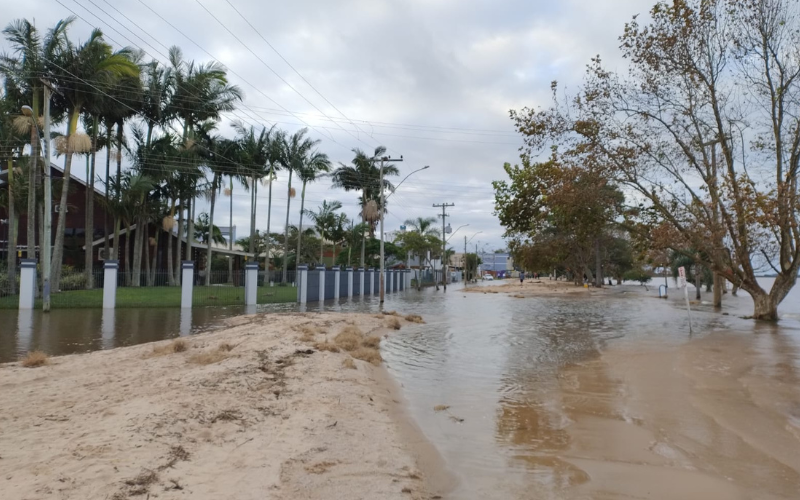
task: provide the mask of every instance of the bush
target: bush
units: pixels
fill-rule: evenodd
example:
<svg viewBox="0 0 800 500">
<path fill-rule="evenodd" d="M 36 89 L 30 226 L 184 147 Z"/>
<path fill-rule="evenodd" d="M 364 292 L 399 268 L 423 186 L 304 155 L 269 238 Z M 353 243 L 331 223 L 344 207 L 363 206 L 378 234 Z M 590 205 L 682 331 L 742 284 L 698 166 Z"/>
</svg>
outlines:
<svg viewBox="0 0 800 500">
<path fill-rule="evenodd" d="M 63 273 L 61 278 L 60 285 L 61 290 L 77 290 L 84 289 L 86 285 L 86 279 L 85 274 L 73 271 L 70 273 Z"/>
<path fill-rule="evenodd" d="M 637 281 L 641 284 L 647 283 L 652 280 L 652 277 L 644 271 L 640 269 L 633 269 L 626 272 L 623 276 L 624 280 L 629 281 Z"/>
<path fill-rule="evenodd" d="M 3 296 L 8 295 L 12 289 L 12 284 L 7 274 L 0 273 L 0 297 Z"/>
</svg>

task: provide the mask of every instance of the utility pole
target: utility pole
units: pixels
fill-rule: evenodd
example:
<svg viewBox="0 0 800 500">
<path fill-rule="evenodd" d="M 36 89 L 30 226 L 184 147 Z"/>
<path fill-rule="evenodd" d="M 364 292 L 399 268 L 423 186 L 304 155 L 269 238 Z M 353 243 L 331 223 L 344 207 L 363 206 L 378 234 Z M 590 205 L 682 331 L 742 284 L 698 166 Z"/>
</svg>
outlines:
<svg viewBox="0 0 800 500">
<path fill-rule="evenodd" d="M 393 159 L 388 156 L 381 157 L 380 174 L 380 183 L 381 203 L 379 208 L 380 220 L 380 276 L 379 280 L 380 290 L 380 304 L 384 304 L 385 285 L 384 281 L 385 267 L 384 240 L 385 239 L 384 230 L 385 193 L 384 184 L 384 166 L 386 162 L 403 162 L 403 157 L 402 156 L 398 159 Z"/>
<path fill-rule="evenodd" d="M 442 214 L 438 215 L 442 218 L 442 254 L 441 258 L 442 262 L 442 278 L 444 290 L 446 293 L 447 286 L 446 271 L 447 267 L 445 263 L 446 247 L 447 239 L 445 235 L 445 227 L 446 217 L 450 216 L 446 212 L 446 208 L 455 206 L 454 203 L 443 203 L 441 204 L 433 204 L 433 208 L 442 208 Z"/>
</svg>

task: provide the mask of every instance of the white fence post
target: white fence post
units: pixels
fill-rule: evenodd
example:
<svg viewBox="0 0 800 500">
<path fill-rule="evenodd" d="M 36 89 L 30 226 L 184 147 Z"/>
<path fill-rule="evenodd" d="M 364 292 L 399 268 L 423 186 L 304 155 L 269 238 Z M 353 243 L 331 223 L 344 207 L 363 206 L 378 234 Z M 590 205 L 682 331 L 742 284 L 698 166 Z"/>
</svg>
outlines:
<svg viewBox="0 0 800 500">
<path fill-rule="evenodd" d="M 297 302 L 303 304 L 307 303 L 307 292 L 308 272 L 308 268 L 306 265 L 302 265 L 297 268 L 296 272 L 297 292 Z"/>
<path fill-rule="evenodd" d="M 335 268 L 335 285 L 334 296 L 335 300 L 340 298 L 340 294 L 341 272 L 341 266 Z"/>
<path fill-rule="evenodd" d="M 359 268 L 358 271 L 359 272 L 361 277 L 360 282 L 360 297 L 363 297 L 365 294 L 365 290 L 366 282 L 365 284 L 366 273 L 364 268 Z"/>
<path fill-rule="evenodd" d="M 181 279 L 182 277 L 181 285 L 182 289 L 181 294 L 181 308 L 192 308 L 192 302 L 194 275 L 194 261 L 182 261 L 181 268 L 182 272 Z"/>
<path fill-rule="evenodd" d="M 348 289 L 347 297 L 350 298 L 353 296 L 353 268 L 351 267 L 347 267 L 346 270 L 346 274 L 348 282 L 347 291 Z"/>
<path fill-rule="evenodd" d="M 21 259 L 20 261 L 19 310 L 34 308 L 37 285 L 37 261 L 34 259 Z"/>
<path fill-rule="evenodd" d="M 325 266 L 323 265 L 316 268 L 319 274 L 319 302 L 324 302 L 325 298 Z"/>
<path fill-rule="evenodd" d="M 256 305 L 257 301 L 257 285 L 259 265 L 254 262 L 249 262 L 245 264 L 245 305 L 249 306 Z"/>
<path fill-rule="evenodd" d="M 106 260 L 103 265 L 104 269 L 103 300 L 103 309 L 114 309 L 116 306 L 116 300 L 117 284 L 119 264 L 118 260 Z"/>
</svg>

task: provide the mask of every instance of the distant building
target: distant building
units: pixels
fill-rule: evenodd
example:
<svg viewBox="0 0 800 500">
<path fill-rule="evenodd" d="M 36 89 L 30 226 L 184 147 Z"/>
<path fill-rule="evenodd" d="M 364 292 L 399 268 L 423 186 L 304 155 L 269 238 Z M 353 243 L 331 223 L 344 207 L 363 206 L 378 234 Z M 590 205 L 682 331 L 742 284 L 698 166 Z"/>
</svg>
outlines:
<svg viewBox="0 0 800 500">
<path fill-rule="evenodd" d="M 505 253 L 483 253 L 479 254 L 479 257 L 482 262 L 480 265 L 480 269 L 482 273 L 488 273 L 496 276 L 499 275 L 504 275 L 514 270 L 514 263 L 513 259 L 509 253 L 503 252 Z"/>
</svg>

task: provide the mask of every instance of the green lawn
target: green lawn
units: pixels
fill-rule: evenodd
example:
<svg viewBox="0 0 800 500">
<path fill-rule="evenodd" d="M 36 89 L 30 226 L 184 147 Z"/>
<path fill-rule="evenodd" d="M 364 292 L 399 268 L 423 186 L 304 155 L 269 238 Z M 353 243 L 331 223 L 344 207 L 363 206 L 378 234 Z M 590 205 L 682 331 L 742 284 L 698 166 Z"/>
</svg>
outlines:
<svg viewBox="0 0 800 500">
<path fill-rule="evenodd" d="M 137 288 L 125 287 L 117 288 L 116 308 L 155 307 L 180 307 L 181 299 L 181 287 L 141 287 Z M 222 286 L 194 286 L 193 297 L 193 307 L 233 305 L 244 305 L 244 287 Z M 102 308 L 103 289 L 60 292 L 51 296 L 51 308 Z M 257 288 L 257 304 L 295 302 L 297 295 L 297 288 L 284 286 Z M 0 309 L 12 309 L 18 307 L 18 296 L 0 297 Z M 35 308 L 41 308 L 41 300 L 37 299 Z"/>
</svg>

